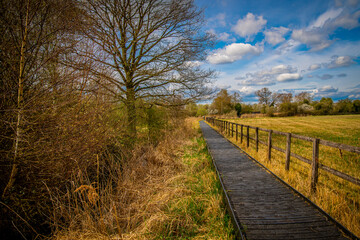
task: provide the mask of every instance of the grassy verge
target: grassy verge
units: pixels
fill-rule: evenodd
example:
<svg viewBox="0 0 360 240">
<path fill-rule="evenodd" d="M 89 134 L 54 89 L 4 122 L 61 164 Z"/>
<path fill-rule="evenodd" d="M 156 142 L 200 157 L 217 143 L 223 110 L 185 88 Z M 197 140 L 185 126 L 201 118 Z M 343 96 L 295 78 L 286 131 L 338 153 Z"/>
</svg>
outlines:
<svg viewBox="0 0 360 240">
<path fill-rule="evenodd" d="M 246 147 L 246 138 L 240 144 L 240 138 L 237 142 L 234 134 L 234 137 L 227 136 L 231 141 L 239 146 L 252 156 L 263 164 L 289 184 L 306 196 L 355 234 L 360 236 L 360 187 L 320 170 L 319 178 L 319 182 L 316 194 L 310 193 L 310 165 L 291 157 L 290 168 L 289 172 L 285 170 L 285 154 L 284 154 L 273 149 L 271 163 L 267 159 L 267 147 L 259 143 L 259 151 L 255 152 L 254 141 L 250 140 L 250 148 Z M 272 118 L 248 119 L 230 120 L 238 123 L 302 135 L 358 146 L 360 134 L 360 116 L 319 116 L 317 117 Z M 320 148 L 320 163 L 321 163 L 358 178 L 360 177 L 360 157 L 356 154 L 348 153 L 322 146 Z M 312 160 L 312 144 L 307 142 L 293 139 L 292 142 L 291 151 Z M 273 145 L 285 149 L 285 136 L 273 136 Z M 259 133 L 259 139 L 267 143 L 267 133 Z M 255 137 L 255 130 L 250 130 L 250 136 Z"/>
<path fill-rule="evenodd" d="M 197 119 L 188 119 L 185 124 L 165 136 L 156 147 L 145 148 L 137 150 L 134 158 L 126 164 L 118 174 L 108 175 L 113 181 L 107 186 L 97 190 L 96 204 L 89 203 L 89 195 L 81 201 L 77 200 L 76 205 L 71 206 L 63 204 L 56 205 L 57 211 L 67 212 L 70 219 L 70 226 L 59 230 L 54 236 L 55 239 L 163 239 L 234 239 L 233 229 L 230 218 L 226 213 L 225 207 L 221 193 L 221 187 L 212 165 L 211 159 L 207 151 L 205 142 L 200 133 L 199 123 Z M 78 199 L 79 191 L 69 196 L 69 198 Z"/>
<path fill-rule="evenodd" d="M 169 187 L 183 194 L 175 196 L 168 202 L 167 207 L 163 213 L 170 218 L 157 231 L 148 235 L 151 239 L 154 235 L 156 239 L 234 239 L 230 217 L 226 214 L 221 192 L 221 186 L 219 182 L 212 166 L 212 161 L 207 151 L 206 144 L 202 137 L 196 136 L 186 148 L 181 160 L 184 167 L 183 172 L 173 178 L 169 183 Z"/>
</svg>

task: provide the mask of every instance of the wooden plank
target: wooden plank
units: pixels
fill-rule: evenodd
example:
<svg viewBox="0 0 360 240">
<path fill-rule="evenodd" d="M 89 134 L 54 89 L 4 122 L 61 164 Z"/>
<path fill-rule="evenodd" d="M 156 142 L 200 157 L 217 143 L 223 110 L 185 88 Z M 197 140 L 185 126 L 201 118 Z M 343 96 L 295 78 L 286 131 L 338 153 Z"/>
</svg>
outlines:
<svg viewBox="0 0 360 240">
<path fill-rule="evenodd" d="M 337 148 L 343 150 L 350 151 L 348 152 L 360 153 L 360 147 L 357 147 L 344 144 L 337 143 L 324 140 L 320 139 L 319 140 L 319 144 L 331 147 Z"/>
<path fill-rule="evenodd" d="M 297 159 L 309 164 L 312 164 L 312 161 L 301 156 L 297 154 L 293 153 L 291 153 L 291 156 L 297 158 Z"/>
<path fill-rule="evenodd" d="M 303 140 L 310 142 L 314 141 L 313 140 L 313 139 L 314 138 L 305 136 L 294 134 L 292 134 L 292 138 L 295 138 Z"/>
<path fill-rule="evenodd" d="M 285 150 L 281 148 L 274 146 L 272 146 L 272 148 L 278 151 L 285 153 Z"/>
<path fill-rule="evenodd" d="M 319 157 L 319 139 L 314 138 L 313 141 L 313 156 L 312 163 L 311 180 L 311 190 L 314 194 L 316 191 L 316 187 L 318 180 L 318 175 Z"/>
<path fill-rule="evenodd" d="M 257 128 L 262 131 L 268 132 L 271 131 L 271 130 L 263 128 L 259 128 L 261 127 Z"/>
<path fill-rule="evenodd" d="M 238 124 L 236 124 L 236 141 L 238 141 Z"/>
<path fill-rule="evenodd" d="M 279 131 L 273 130 L 273 133 L 276 134 L 286 136 L 287 133 Z"/>
<path fill-rule="evenodd" d="M 258 140 L 258 142 L 266 146 L 268 146 L 268 143 L 261 140 Z"/>
<path fill-rule="evenodd" d="M 241 125 L 241 143 L 243 143 L 243 125 Z"/>
<path fill-rule="evenodd" d="M 247 147 L 249 147 L 249 137 L 250 139 L 249 130 L 249 126 L 246 126 L 247 130 Z"/>
<path fill-rule="evenodd" d="M 286 155 L 285 166 L 285 170 L 288 171 L 289 169 L 290 161 L 291 145 L 291 133 L 287 133 L 286 148 Z"/>
<path fill-rule="evenodd" d="M 257 126 L 255 129 L 255 144 L 256 152 L 258 152 L 259 148 L 259 140 L 258 131 L 259 133 Z"/>
<path fill-rule="evenodd" d="M 326 171 L 343 179 L 351 182 L 355 184 L 360 186 L 360 179 L 358 179 L 349 175 L 346 174 L 338 171 L 322 164 L 320 162 L 318 167 Z"/>
<path fill-rule="evenodd" d="M 271 157 L 272 141 L 272 130 L 270 130 L 268 134 L 268 161 L 271 162 Z"/>
</svg>

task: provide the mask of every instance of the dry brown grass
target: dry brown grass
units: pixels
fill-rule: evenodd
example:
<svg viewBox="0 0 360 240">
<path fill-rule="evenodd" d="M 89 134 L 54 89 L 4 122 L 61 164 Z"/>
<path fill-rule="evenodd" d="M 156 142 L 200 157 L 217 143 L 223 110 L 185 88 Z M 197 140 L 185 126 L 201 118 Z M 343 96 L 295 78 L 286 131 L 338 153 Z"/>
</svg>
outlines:
<svg viewBox="0 0 360 240">
<path fill-rule="evenodd" d="M 206 151 L 205 143 L 194 140 L 199 138 L 198 123 L 197 119 L 188 119 L 183 126 L 166 135 L 155 148 L 150 145 L 135 148 L 131 159 L 121 166 L 115 163 L 111 167 L 106 184 L 94 184 L 87 185 L 75 183 L 65 196 L 53 196 L 54 212 L 53 220 L 56 230 L 53 238 L 58 240 L 77 239 L 195 239 L 232 239 L 230 224 L 224 210 L 220 190 L 217 186 L 217 180 L 215 172 L 211 168 L 211 162 Z M 67 222 L 69 225 L 61 226 L 60 222 Z"/>
<path fill-rule="evenodd" d="M 284 154 L 273 149 L 270 163 L 267 158 L 267 147 L 259 143 L 259 152 L 256 152 L 254 143 L 251 139 L 249 148 L 246 147 L 246 137 L 241 145 L 240 138 L 237 142 L 235 137 L 226 136 L 228 139 L 241 148 L 254 158 L 260 162 L 282 179 L 308 198 L 352 232 L 356 235 L 360 237 L 360 187 L 356 185 L 341 179 L 320 169 L 319 181 L 316 194 L 312 194 L 310 190 L 310 165 L 291 157 L 290 166 L 290 171 L 285 171 L 285 154 Z M 357 171 L 358 165 L 351 167 L 355 162 L 350 161 L 342 163 L 331 163 L 330 159 L 325 159 L 339 155 L 338 151 L 323 146 L 320 150 L 320 162 L 332 167 L 341 167 L 349 173 L 358 177 L 359 172 Z M 270 117 L 265 120 L 258 119 L 248 120 L 241 122 L 253 126 L 260 126 L 265 128 L 291 132 L 292 126 L 288 124 L 291 119 L 286 119 L 287 124 L 283 124 L 289 129 L 282 129 L 281 124 L 277 124 L 277 118 L 272 124 Z M 332 122 L 327 116 L 320 125 L 312 122 L 311 127 L 304 123 L 307 127 L 303 130 L 309 132 L 314 132 L 316 127 L 324 126 L 324 122 Z M 309 149 L 304 146 L 300 146 L 297 152 L 301 151 L 301 155 L 311 159 L 311 145 Z M 276 139 L 279 141 L 275 145 L 284 149 L 285 147 L 285 139 Z M 332 129 L 327 128 L 321 132 L 329 133 Z M 353 131 L 357 134 L 358 124 Z M 359 161 L 349 157 L 348 160 Z M 343 124 L 335 124 L 339 128 Z M 254 133 L 250 131 L 250 135 L 254 137 Z M 250 121 L 255 121 L 255 124 L 251 124 Z M 292 151 L 296 150 L 292 145 Z M 271 124 L 275 128 L 269 127 Z M 299 132 L 301 128 L 296 128 Z M 298 119 L 304 122 L 304 119 Z M 348 141 L 352 141 L 350 138 Z"/>
</svg>

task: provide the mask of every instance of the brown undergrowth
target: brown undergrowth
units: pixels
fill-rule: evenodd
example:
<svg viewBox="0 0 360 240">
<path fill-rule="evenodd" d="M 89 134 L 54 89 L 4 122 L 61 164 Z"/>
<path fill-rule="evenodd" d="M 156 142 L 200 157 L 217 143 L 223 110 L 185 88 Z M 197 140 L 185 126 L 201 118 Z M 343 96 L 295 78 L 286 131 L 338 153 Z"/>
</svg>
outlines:
<svg viewBox="0 0 360 240">
<path fill-rule="evenodd" d="M 106 181 L 98 181 L 83 185 L 85 181 L 78 179 L 73 182 L 73 186 L 62 196 L 52 196 L 54 212 L 52 218 L 54 229 L 53 239 L 61 240 L 70 239 L 233 239 L 230 219 L 225 213 L 220 186 L 215 173 L 211 166 L 211 160 L 207 152 L 205 142 L 200 136 L 198 120 L 194 119 L 187 119 L 183 125 L 164 135 L 163 139 L 155 146 L 149 145 L 136 147 L 133 151 L 133 157 L 124 163 L 114 162 L 108 170 Z"/>
</svg>

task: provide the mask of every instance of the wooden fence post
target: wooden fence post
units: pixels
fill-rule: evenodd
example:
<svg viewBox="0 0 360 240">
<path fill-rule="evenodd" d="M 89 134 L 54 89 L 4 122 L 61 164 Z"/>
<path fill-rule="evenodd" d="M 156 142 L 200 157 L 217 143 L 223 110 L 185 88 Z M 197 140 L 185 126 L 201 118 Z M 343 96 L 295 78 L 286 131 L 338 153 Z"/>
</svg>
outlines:
<svg viewBox="0 0 360 240">
<path fill-rule="evenodd" d="M 238 141 L 238 124 L 236 124 L 236 141 Z"/>
<path fill-rule="evenodd" d="M 241 143 L 243 143 L 243 125 L 241 125 Z"/>
<path fill-rule="evenodd" d="M 318 180 L 318 175 L 319 157 L 319 139 L 314 138 L 313 141 L 313 156 L 312 163 L 311 180 L 311 192 L 314 193 L 316 192 L 316 187 Z"/>
<path fill-rule="evenodd" d="M 249 137 L 250 139 L 249 132 L 249 126 L 247 126 L 247 147 L 249 147 Z"/>
<path fill-rule="evenodd" d="M 271 162 L 271 157 L 272 141 L 272 130 L 270 130 L 268 134 L 268 161 Z"/>
<path fill-rule="evenodd" d="M 234 135 L 234 123 L 232 123 L 232 127 L 231 130 L 232 128 L 231 132 L 232 138 Z"/>
<path fill-rule="evenodd" d="M 288 171 L 289 169 L 290 161 L 291 145 L 291 133 L 287 133 L 286 149 L 286 155 L 285 170 Z"/>
<path fill-rule="evenodd" d="M 257 126 L 255 129 L 255 135 L 256 149 L 257 153 L 259 148 L 258 146 L 259 144 L 258 127 Z"/>
</svg>

